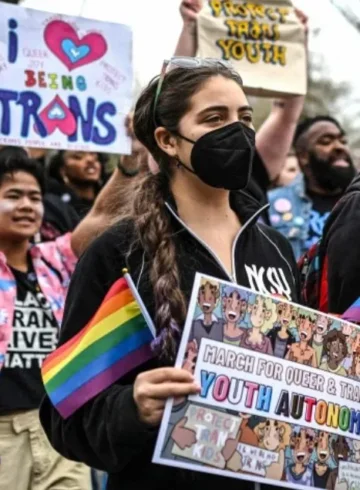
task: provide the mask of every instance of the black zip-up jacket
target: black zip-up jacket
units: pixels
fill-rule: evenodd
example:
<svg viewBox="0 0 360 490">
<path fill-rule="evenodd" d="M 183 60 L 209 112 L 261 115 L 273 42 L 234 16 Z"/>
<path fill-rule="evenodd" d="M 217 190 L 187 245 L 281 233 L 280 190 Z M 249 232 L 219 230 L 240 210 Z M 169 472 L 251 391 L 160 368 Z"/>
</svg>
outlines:
<svg viewBox="0 0 360 490">
<path fill-rule="evenodd" d="M 360 176 L 357 176 L 350 185 L 331 213 L 324 229 L 321 250 L 322 264 L 326 255 L 327 258 L 328 270 L 328 311 L 337 314 L 343 314 L 356 300 L 360 295 L 360 182 Z"/>
<path fill-rule="evenodd" d="M 159 367 L 156 361 L 152 361 L 135 370 L 93 399 L 66 420 L 62 419 L 47 397 L 43 400 L 40 412 L 41 422 L 49 439 L 56 450 L 65 457 L 81 462 L 109 473 L 108 490 L 177 490 L 198 490 L 214 484 L 225 485 L 227 490 L 252 489 L 253 483 L 153 464 L 151 461 L 158 430 L 151 429 L 139 420 L 133 396 L 133 382 L 139 372 Z M 298 293 L 297 267 L 290 245 L 282 235 L 265 225 L 256 224 L 258 216 L 263 210 L 256 210 L 255 202 L 243 192 L 232 196 L 232 206 L 241 219 L 242 227 L 233 247 L 233 261 L 234 277 L 230 278 L 213 252 L 186 227 L 177 216 L 175 205 L 168 202 L 167 211 L 171 218 L 181 278 L 181 288 L 188 300 L 191 294 L 195 273 L 200 272 L 226 280 L 233 280 L 246 287 L 252 287 L 261 292 L 277 293 L 297 301 Z M 78 333 L 87 323 L 97 310 L 110 286 L 121 276 L 123 267 L 128 268 L 150 314 L 154 314 L 154 299 L 148 273 L 151 257 L 147 257 L 141 248 L 136 248 L 127 256 L 132 239 L 133 227 L 131 223 L 122 223 L 107 231 L 92 244 L 80 259 L 70 285 L 59 345 L 64 343 Z"/>
</svg>

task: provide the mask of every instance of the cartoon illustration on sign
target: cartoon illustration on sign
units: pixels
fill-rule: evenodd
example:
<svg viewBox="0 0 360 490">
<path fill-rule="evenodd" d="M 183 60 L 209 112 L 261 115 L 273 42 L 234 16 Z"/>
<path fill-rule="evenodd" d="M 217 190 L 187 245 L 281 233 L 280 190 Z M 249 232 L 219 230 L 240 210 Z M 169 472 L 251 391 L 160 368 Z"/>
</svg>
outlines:
<svg viewBox="0 0 360 490">
<path fill-rule="evenodd" d="M 190 371 L 201 387 L 200 394 L 167 403 L 152 461 L 158 463 L 288 488 L 306 489 L 349 490 L 360 485 L 360 415 L 359 348 L 356 340 L 360 330 L 357 326 L 294 304 L 281 298 L 262 295 L 245 288 L 198 273 L 196 276 L 176 365 Z M 317 349 L 323 337 L 323 350 Z"/>
</svg>

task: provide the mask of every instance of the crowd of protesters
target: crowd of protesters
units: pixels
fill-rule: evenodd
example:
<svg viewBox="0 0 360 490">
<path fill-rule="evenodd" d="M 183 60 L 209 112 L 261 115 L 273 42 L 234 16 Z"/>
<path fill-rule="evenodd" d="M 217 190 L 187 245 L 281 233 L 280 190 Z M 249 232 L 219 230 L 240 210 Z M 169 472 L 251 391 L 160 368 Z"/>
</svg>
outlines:
<svg viewBox="0 0 360 490">
<path fill-rule="evenodd" d="M 172 367 L 196 271 L 251 287 L 244 265 L 282 269 L 288 299 L 298 303 L 303 301 L 297 260 L 322 239 L 322 264 L 326 264 L 327 301 L 323 311 L 341 314 L 360 296 L 359 280 L 360 260 L 357 249 L 360 185 L 342 125 L 328 113 L 302 120 L 304 97 L 296 96 L 274 100 L 268 117 L 255 134 L 250 107 L 239 76 L 224 62 L 207 60 L 185 63 L 183 58 L 196 56 L 196 21 L 201 3 L 183 0 L 181 7 L 183 26 L 172 67 L 166 74 L 157 97 L 158 77 L 145 88 L 125 124 L 132 143 L 132 155 L 119 156 L 77 151 L 46 152 L 28 148 L 0 147 L 0 395 L 0 490 L 72 490 L 192 488 L 223 482 L 220 477 L 157 466 L 150 462 L 166 398 L 198 393 L 190 374 Z M 63 420 L 45 395 L 40 369 L 45 356 L 76 335 L 93 316 L 111 284 L 130 266 L 140 293 L 158 329 L 158 358 L 137 369 L 86 404 L 67 420 Z M 227 489 L 240 487 L 237 480 L 226 480 Z M 299 11 L 298 16 L 307 30 L 307 17 Z M 241 488 L 253 488 L 253 483 L 241 482 Z"/>
</svg>

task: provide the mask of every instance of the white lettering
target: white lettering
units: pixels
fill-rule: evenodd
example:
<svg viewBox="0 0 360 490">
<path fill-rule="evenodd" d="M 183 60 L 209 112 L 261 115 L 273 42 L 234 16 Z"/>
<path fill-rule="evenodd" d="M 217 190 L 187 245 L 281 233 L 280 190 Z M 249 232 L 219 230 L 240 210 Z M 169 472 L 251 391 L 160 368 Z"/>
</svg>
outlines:
<svg viewBox="0 0 360 490">
<path fill-rule="evenodd" d="M 245 269 L 249 280 L 250 288 L 256 291 L 260 294 L 277 295 L 284 297 L 291 301 L 291 289 L 285 275 L 283 269 L 271 267 L 267 269 L 263 267 L 257 268 L 256 265 L 249 266 L 245 264 Z"/>
<path fill-rule="evenodd" d="M 202 444 L 195 444 L 193 448 L 193 456 L 196 457 L 200 459 L 202 458 L 202 451 L 204 447 L 204 445 Z"/>
</svg>

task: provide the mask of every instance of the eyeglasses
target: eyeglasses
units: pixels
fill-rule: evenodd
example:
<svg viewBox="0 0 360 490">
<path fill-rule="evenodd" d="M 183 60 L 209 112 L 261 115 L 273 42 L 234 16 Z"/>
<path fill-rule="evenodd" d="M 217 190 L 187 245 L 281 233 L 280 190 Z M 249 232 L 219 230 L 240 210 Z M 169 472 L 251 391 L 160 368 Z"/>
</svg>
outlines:
<svg viewBox="0 0 360 490">
<path fill-rule="evenodd" d="M 231 71 L 235 72 L 234 68 L 230 62 L 223 60 L 215 58 L 207 58 L 185 57 L 178 56 L 180 57 L 173 57 L 169 60 L 165 60 L 162 68 L 158 83 L 154 101 L 153 114 L 153 118 L 155 126 L 157 126 L 156 117 L 156 111 L 158 102 L 162 87 L 165 77 L 171 66 L 189 69 L 192 69 L 202 67 L 213 67 L 219 65 L 224 67 Z"/>
</svg>

